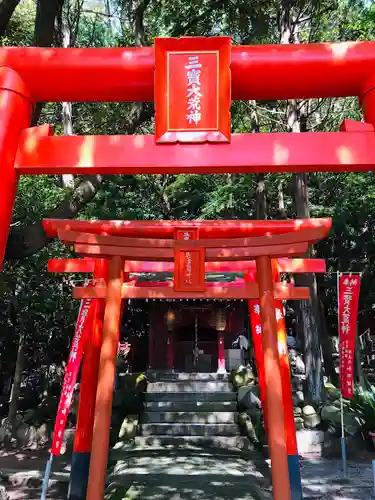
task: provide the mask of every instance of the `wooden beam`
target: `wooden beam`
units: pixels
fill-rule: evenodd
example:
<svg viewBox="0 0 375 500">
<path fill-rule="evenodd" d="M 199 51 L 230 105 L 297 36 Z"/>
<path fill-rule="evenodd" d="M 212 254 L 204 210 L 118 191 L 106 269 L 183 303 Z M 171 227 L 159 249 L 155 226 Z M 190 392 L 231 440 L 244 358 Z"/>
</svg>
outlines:
<svg viewBox="0 0 375 500">
<path fill-rule="evenodd" d="M 300 273 L 326 273 L 326 262 L 324 259 L 294 258 L 296 259 L 282 258 L 274 259 L 275 263 L 275 268 L 279 273 L 283 272 Z M 255 270 L 255 264 L 254 267 Z"/>
<path fill-rule="evenodd" d="M 76 253 L 83 255 L 88 255 L 98 257 L 113 256 L 117 255 L 126 259 L 142 261 L 174 261 L 173 249 L 168 249 L 158 248 L 154 249 L 134 247 L 121 247 L 101 245 L 77 244 L 74 247 Z M 227 261 L 234 260 L 251 260 L 260 255 L 279 256 L 284 256 L 293 255 L 300 256 L 305 254 L 308 247 L 308 243 L 300 243 L 293 245 L 283 245 L 266 247 L 218 249 L 206 249 L 206 261 L 219 261 L 223 260 Z"/>
<path fill-rule="evenodd" d="M 99 257 L 120 256 L 126 259 L 137 260 L 141 261 L 145 260 L 150 261 L 168 261 L 173 262 L 173 249 L 132 247 L 124 247 L 104 245 L 84 244 L 79 243 L 74 245 L 74 249 L 77 254 Z"/>
<path fill-rule="evenodd" d="M 171 284 L 167 284 L 163 287 L 139 287 L 132 285 L 123 285 L 122 290 L 122 298 L 133 299 L 217 299 L 237 300 L 241 299 L 259 298 L 258 286 L 254 283 L 247 283 L 243 288 L 223 286 L 208 287 L 205 292 L 176 292 Z M 309 298 L 309 288 L 297 288 L 290 284 L 276 283 L 274 287 L 275 298 L 282 300 L 305 300 Z M 79 299 L 86 298 L 95 298 L 102 299 L 106 298 L 107 288 L 101 284 L 94 287 L 73 287 L 73 298 Z"/>
<path fill-rule="evenodd" d="M 326 172 L 367 171 L 375 169 L 375 132 L 330 132 L 233 134 L 229 144 L 185 144 L 160 145 L 156 144 L 154 135 L 80 136 L 50 136 L 40 137 L 41 134 L 25 131 L 20 141 L 15 163 L 18 174 L 47 174 L 51 175 L 72 174 L 83 175 L 92 174 L 113 175 L 194 173 L 199 174 L 228 173 L 281 173 L 288 172 L 292 173 L 317 171 Z"/>
<path fill-rule="evenodd" d="M 58 230 L 58 238 L 65 243 L 73 244 L 80 243 L 78 244 L 101 245 L 127 247 L 159 248 L 173 248 L 175 242 L 171 239 L 140 238 L 115 236 L 107 235 L 100 235 L 87 232 L 82 232 L 66 230 Z"/>
<path fill-rule="evenodd" d="M 295 232 L 320 226 L 326 227 L 327 231 L 331 228 L 332 222 L 330 218 L 308 219 L 264 220 L 191 220 L 187 221 L 165 220 L 87 220 L 55 219 L 43 219 L 43 227 L 47 235 L 51 237 L 57 237 L 58 230 L 70 230 L 88 233 L 103 234 L 143 238 L 174 238 L 175 231 L 179 229 L 198 229 L 200 239 L 218 238 L 253 237 L 262 236 L 270 234 L 282 234 L 290 231 Z"/>
<path fill-rule="evenodd" d="M 322 273 L 326 272 L 326 263 L 324 259 L 279 258 L 275 260 L 278 272 L 287 272 L 300 273 L 309 272 Z M 125 272 L 136 273 L 140 273 L 145 272 L 149 273 L 162 272 L 174 273 L 174 264 L 171 262 L 154 262 L 127 260 L 125 263 Z M 218 262 L 206 262 L 205 267 L 206 273 L 245 272 L 251 270 L 255 270 L 255 261 L 222 261 Z"/>
<path fill-rule="evenodd" d="M 346 41 L 337 43 L 254 45 L 240 45 L 232 46 L 231 54 L 232 100 L 275 100 L 341 97 L 360 95 L 367 80 L 372 76 L 375 63 L 375 43 L 371 41 Z M 45 47 L 1 47 L 0 54 L 1 64 L 12 68 L 19 74 L 32 95 L 34 102 L 62 101 L 79 102 L 97 102 L 152 101 L 154 96 L 155 74 L 155 64 L 154 47 L 71 48 L 64 49 Z"/>
<path fill-rule="evenodd" d="M 95 264 L 95 259 L 87 258 L 81 258 L 73 259 L 75 258 L 65 259 L 61 259 L 58 258 L 54 259 L 49 259 L 47 268 L 48 272 L 59 273 L 93 273 Z"/>
<path fill-rule="evenodd" d="M 206 261 L 218 261 L 222 260 L 226 261 L 237 260 L 251 260 L 259 256 L 267 255 L 270 256 L 279 257 L 291 255 L 302 256 L 307 252 L 308 247 L 308 243 L 297 243 L 293 245 L 277 245 L 258 247 L 245 247 L 221 249 L 206 249 L 205 253 L 206 257 Z"/>
<path fill-rule="evenodd" d="M 106 235 L 101 235 L 65 230 L 58 230 L 58 236 L 62 242 L 74 244 L 77 243 L 97 245 L 103 245 L 127 247 L 162 248 L 174 248 L 178 249 L 195 248 L 222 248 L 245 247 L 267 246 L 280 244 L 289 245 L 297 243 L 308 242 L 310 243 L 318 241 L 326 237 L 328 233 L 328 229 L 324 226 L 296 232 L 290 232 L 282 234 L 257 237 L 243 238 L 212 239 L 181 241 L 179 240 L 142 238 L 122 237 Z"/>
<path fill-rule="evenodd" d="M 301 259 L 280 258 L 274 259 L 278 272 L 305 273 L 322 273 L 326 272 L 326 263 L 324 259 Z M 86 257 L 77 259 L 72 258 L 64 259 L 57 258 L 48 260 L 48 272 L 59 273 L 92 273 L 94 266 L 94 260 Z M 129 260 L 125 262 L 125 273 L 141 273 L 174 272 L 174 262 L 157 262 Z M 223 273 L 244 272 L 255 269 L 255 261 L 223 261 L 219 262 L 207 262 L 205 266 L 206 273 Z"/>
<path fill-rule="evenodd" d="M 280 234 L 271 234 L 266 236 L 242 238 L 222 239 L 206 239 L 183 241 L 175 241 L 173 247 L 179 249 L 181 248 L 186 249 L 187 247 L 196 248 L 222 248 L 249 247 L 253 247 L 277 245 L 292 245 L 298 243 L 311 243 L 319 241 L 328 236 L 329 229 L 323 226 L 315 228 Z"/>
</svg>

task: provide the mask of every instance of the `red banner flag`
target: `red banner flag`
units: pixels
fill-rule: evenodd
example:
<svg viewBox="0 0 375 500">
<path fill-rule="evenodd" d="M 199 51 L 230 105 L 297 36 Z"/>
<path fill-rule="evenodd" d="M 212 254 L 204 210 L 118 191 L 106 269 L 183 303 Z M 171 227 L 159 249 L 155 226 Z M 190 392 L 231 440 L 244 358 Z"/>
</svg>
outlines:
<svg viewBox="0 0 375 500">
<path fill-rule="evenodd" d="M 341 393 L 344 398 L 353 398 L 354 394 L 354 354 L 356 334 L 356 327 L 360 289 L 360 283 L 361 279 L 360 275 L 352 275 L 344 274 L 339 277 L 338 284 L 338 302 L 339 306 L 338 313 L 339 337 L 340 345 L 340 387 Z"/>
<path fill-rule="evenodd" d="M 83 347 L 91 328 L 94 317 L 95 303 L 96 301 L 92 299 L 82 299 L 77 321 L 74 335 L 71 346 L 59 403 L 54 429 L 51 453 L 56 456 L 60 455 L 63 437 L 76 382 L 80 366 L 83 351 Z"/>
</svg>

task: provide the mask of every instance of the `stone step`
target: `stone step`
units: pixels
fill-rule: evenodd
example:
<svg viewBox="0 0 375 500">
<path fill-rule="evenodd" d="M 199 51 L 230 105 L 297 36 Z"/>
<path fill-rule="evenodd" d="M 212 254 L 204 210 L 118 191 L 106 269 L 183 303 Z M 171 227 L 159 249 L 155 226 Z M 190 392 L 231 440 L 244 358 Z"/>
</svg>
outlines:
<svg viewBox="0 0 375 500">
<path fill-rule="evenodd" d="M 145 412 L 142 416 L 142 423 L 171 423 L 214 424 L 229 423 L 231 424 L 236 423 L 236 412 L 180 412 Z"/>
<path fill-rule="evenodd" d="M 252 452 L 251 443 L 247 437 L 238 435 L 234 436 L 181 436 L 160 435 L 156 436 L 136 436 L 134 444 L 139 449 L 151 449 L 196 450 L 202 450 L 211 449 L 220 450 L 223 452 Z M 122 450 L 114 450 L 110 453 L 116 453 L 120 454 Z"/>
<path fill-rule="evenodd" d="M 153 382 L 149 382 L 147 386 L 147 392 L 204 392 L 208 393 L 217 392 L 231 392 L 232 389 L 229 383 L 225 381 L 187 381 Z"/>
<path fill-rule="evenodd" d="M 239 433 L 239 429 L 237 425 L 233 423 L 221 424 L 193 424 L 159 423 L 149 423 L 141 425 L 141 434 L 144 436 L 156 436 L 160 435 L 181 436 L 237 436 Z"/>
<path fill-rule="evenodd" d="M 237 401 L 237 396 L 235 392 L 211 392 L 207 393 L 197 392 L 145 392 L 145 401 L 148 402 L 209 402 L 213 403 L 220 402 Z"/>
<path fill-rule="evenodd" d="M 180 372 L 176 372 L 154 371 L 150 371 L 146 374 L 148 382 L 167 381 L 229 381 L 229 374 L 207 373 L 194 372 L 192 373 Z"/>
<path fill-rule="evenodd" d="M 236 412 L 237 408 L 237 401 L 221 401 L 216 402 L 206 401 L 146 401 L 144 405 L 146 411 L 169 411 L 192 412 L 225 412 L 229 411 Z"/>
</svg>

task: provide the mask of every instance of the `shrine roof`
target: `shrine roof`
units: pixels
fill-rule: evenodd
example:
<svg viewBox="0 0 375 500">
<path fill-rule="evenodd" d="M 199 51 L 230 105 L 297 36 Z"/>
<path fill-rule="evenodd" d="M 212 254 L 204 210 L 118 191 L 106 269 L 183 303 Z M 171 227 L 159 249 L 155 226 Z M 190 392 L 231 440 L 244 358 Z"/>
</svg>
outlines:
<svg viewBox="0 0 375 500">
<path fill-rule="evenodd" d="M 176 230 L 193 229 L 199 229 L 199 238 L 259 236 L 301 231 L 319 227 L 325 227 L 328 235 L 332 219 L 326 218 L 315 219 L 271 220 L 264 221 L 248 220 L 196 220 L 192 221 L 160 220 L 153 221 L 101 220 L 83 220 L 43 219 L 43 226 L 48 236 L 56 237 L 59 230 L 70 230 L 96 234 L 101 234 L 131 237 L 173 238 Z"/>
</svg>

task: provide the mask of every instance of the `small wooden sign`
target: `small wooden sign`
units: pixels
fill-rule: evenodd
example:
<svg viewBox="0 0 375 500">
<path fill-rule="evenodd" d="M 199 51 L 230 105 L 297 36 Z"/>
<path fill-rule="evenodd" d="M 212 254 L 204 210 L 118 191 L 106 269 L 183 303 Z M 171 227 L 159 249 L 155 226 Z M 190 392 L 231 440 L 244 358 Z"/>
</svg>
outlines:
<svg viewBox="0 0 375 500">
<path fill-rule="evenodd" d="M 187 241 L 186 248 L 175 249 L 174 258 L 175 262 L 174 273 L 174 289 L 178 292 L 204 292 L 206 288 L 205 285 L 205 261 L 204 248 L 189 248 L 188 240 L 198 240 L 199 234 L 197 229 L 182 229 L 175 232 L 175 239 Z"/>
<path fill-rule="evenodd" d="M 156 66 L 155 75 L 156 141 L 160 143 L 191 142 L 230 142 L 230 118 L 231 88 L 230 73 L 231 41 L 230 37 L 185 37 L 180 39 L 172 38 L 155 38 L 155 62 Z"/>
</svg>

